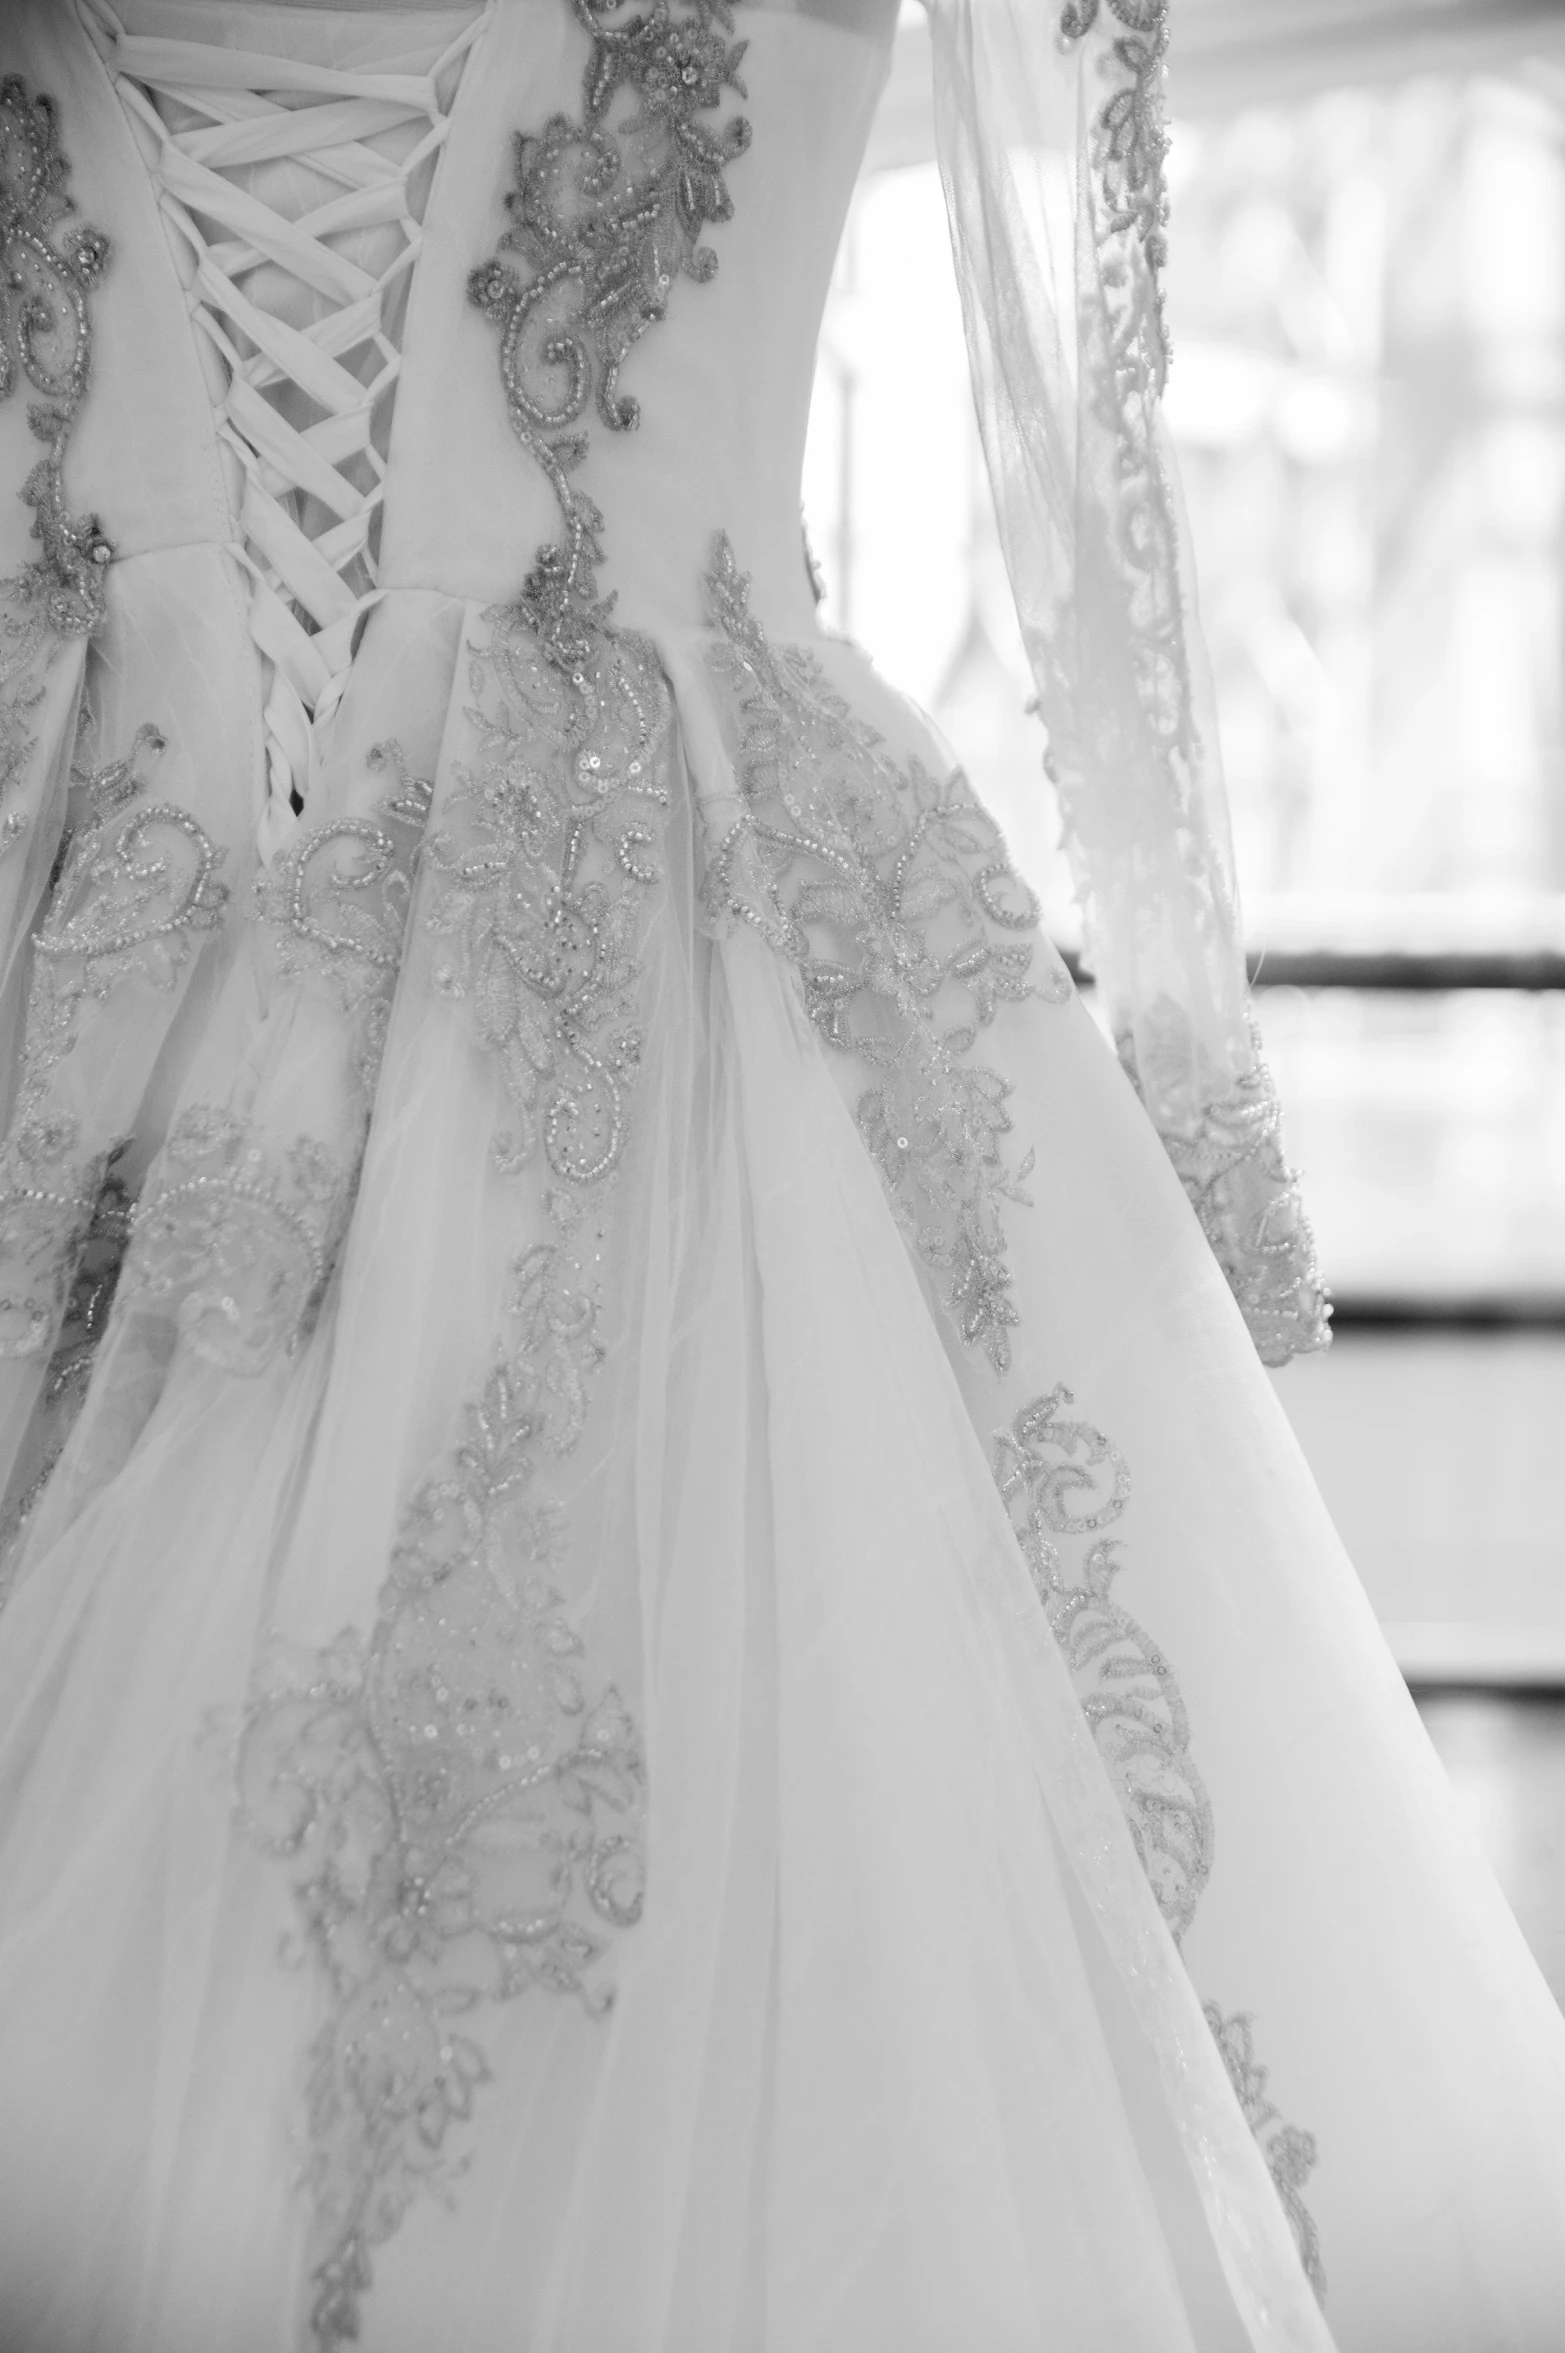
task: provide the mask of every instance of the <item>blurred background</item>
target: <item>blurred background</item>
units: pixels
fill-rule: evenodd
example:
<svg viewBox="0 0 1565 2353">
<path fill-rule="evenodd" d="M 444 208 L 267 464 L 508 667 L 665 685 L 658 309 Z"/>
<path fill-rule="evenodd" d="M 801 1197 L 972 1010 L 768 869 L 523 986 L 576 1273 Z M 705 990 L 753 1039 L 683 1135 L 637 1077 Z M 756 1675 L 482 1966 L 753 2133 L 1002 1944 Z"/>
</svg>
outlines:
<svg viewBox="0 0 1565 2353">
<path fill-rule="evenodd" d="M 1191 511 L 1260 1014 L 1338 1317 L 1335 1348 L 1280 1375 L 1277 1385 L 1428 1721 L 1558 1988 L 1565 1987 L 1565 1008 L 1565 0 L 1174 0 L 1169 412 Z M 837 269 L 820 356 L 806 483 L 806 520 L 826 590 L 824 616 L 932 712 L 1005 830 L 1063 945 L 1077 932 L 977 443 L 933 144 L 922 19 L 910 9 Z"/>
</svg>

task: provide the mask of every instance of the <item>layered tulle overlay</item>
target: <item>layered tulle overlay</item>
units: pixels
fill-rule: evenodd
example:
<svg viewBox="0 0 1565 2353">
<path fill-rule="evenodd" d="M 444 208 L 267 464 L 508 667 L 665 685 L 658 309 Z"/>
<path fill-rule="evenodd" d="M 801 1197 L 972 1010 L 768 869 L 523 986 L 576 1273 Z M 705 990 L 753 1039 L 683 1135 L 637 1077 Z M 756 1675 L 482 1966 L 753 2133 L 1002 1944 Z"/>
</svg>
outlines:
<svg viewBox="0 0 1565 2353">
<path fill-rule="evenodd" d="M 746 28 L 750 153 L 720 108 L 739 61 L 710 8 L 613 40 L 553 0 L 428 23 L 147 0 L 144 28 L 28 0 L 5 27 L 9 155 L 70 153 L 72 215 L 44 169 L 24 258 L 75 317 L 22 355 L 60 427 L 10 585 L 3 1376 L 9 1596 L 0 1623 L 0 2326 L 7 2353 L 436 2353 L 1239 2353 L 1547 2353 L 1565 2330 L 1565 2031 L 1450 1803 L 1184 1189 L 950 756 L 851 649 L 815 636 L 791 522 L 815 311 L 884 54 L 860 29 L 761 11 Z M 375 231 L 383 162 L 435 125 L 386 346 L 401 366 L 394 432 L 287 442 L 198 363 L 197 309 L 228 322 L 267 229 L 242 142 L 298 155 L 304 91 L 338 115 L 326 158 Z M 642 227 L 587 250 L 613 183 L 577 121 L 633 91 Z M 385 511 L 358 543 L 307 527 L 322 452 Z M 601 296 L 578 384 L 554 287 Z M 527 129 L 499 260 L 505 125 Z M 260 308 L 230 362 L 269 385 Z M 182 203 L 208 223 L 197 260 L 158 216 Z M 334 559 L 349 609 L 267 510 Z M 237 64 L 194 65 L 206 15 Z M 8 465 L 29 428 L 0 404 Z"/>
</svg>

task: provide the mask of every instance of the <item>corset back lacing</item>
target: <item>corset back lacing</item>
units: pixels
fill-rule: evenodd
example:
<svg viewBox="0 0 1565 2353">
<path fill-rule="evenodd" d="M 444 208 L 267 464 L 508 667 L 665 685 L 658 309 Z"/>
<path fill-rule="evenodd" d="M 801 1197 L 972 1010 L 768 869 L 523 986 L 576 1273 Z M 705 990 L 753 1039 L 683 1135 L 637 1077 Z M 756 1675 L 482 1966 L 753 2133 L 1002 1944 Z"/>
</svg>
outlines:
<svg viewBox="0 0 1565 2353">
<path fill-rule="evenodd" d="M 309 798 L 324 732 L 343 694 L 363 619 L 378 600 L 379 529 L 402 328 L 435 158 L 446 140 L 463 67 L 496 2 L 474 10 L 425 73 L 353 70 L 127 31 L 104 0 L 79 0 L 146 159 L 196 325 L 211 357 L 208 372 L 220 439 L 237 464 L 237 557 L 250 579 L 249 627 L 265 667 L 267 793 L 257 844 L 266 859 L 292 834 Z"/>
</svg>

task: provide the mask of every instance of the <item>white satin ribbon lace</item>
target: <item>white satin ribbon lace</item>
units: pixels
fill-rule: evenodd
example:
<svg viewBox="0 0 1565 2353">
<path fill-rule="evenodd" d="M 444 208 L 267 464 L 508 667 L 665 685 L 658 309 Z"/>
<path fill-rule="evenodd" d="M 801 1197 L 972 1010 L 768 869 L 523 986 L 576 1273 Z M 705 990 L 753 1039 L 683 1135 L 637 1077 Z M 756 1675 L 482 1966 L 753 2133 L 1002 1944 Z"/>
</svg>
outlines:
<svg viewBox="0 0 1565 2353">
<path fill-rule="evenodd" d="M 379 535 L 393 394 L 401 371 L 400 335 L 434 161 L 447 138 L 461 71 L 495 4 L 473 13 L 423 72 L 361 70 L 129 32 L 103 0 L 81 2 L 145 155 L 197 328 L 214 362 L 208 369 L 220 439 L 237 464 L 238 556 L 253 582 L 248 623 L 264 662 L 268 796 L 257 845 L 268 858 L 292 832 L 309 797 L 322 737 L 345 688 L 362 620 L 378 599 Z"/>
</svg>

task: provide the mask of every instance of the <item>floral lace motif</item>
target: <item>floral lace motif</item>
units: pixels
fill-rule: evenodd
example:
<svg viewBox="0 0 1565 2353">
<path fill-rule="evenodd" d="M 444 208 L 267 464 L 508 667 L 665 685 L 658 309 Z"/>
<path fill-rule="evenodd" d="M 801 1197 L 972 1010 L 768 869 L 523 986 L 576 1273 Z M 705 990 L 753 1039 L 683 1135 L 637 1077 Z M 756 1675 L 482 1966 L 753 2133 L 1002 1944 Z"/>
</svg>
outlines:
<svg viewBox="0 0 1565 2353">
<path fill-rule="evenodd" d="M 1317 2142 L 1312 2134 L 1284 2122 L 1265 2094 L 1269 2072 L 1255 2061 L 1251 2016 L 1240 2013 L 1225 2019 L 1217 2003 L 1207 2003 L 1204 2010 L 1247 2120 L 1265 2156 L 1274 2185 L 1292 2224 L 1302 2264 L 1319 2300 L 1325 2301 L 1326 2285 L 1318 2229 L 1300 2194 L 1317 2161 Z"/>
<path fill-rule="evenodd" d="M 180 1338 L 199 1358 L 228 1373 L 257 1374 L 282 1350 L 292 1351 L 313 1325 L 348 1211 L 351 1182 L 337 1159 L 307 1135 L 280 1152 L 270 1149 L 255 1125 L 214 1104 L 197 1102 L 180 1112 L 134 1214 L 133 1241 L 120 1287 L 124 1300 L 176 1303 Z"/>
<path fill-rule="evenodd" d="M 105 572 L 114 552 L 95 515 L 73 520 L 64 501 L 63 466 L 69 436 L 87 392 L 92 342 L 88 297 L 110 259 L 109 240 L 83 222 L 59 226 L 73 208 L 64 188 L 68 167 L 58 142 L 55 103 L 45 94 L 33 96 L 15 75 L 0 80 L 0 401 L 9 397 L 21 376 L 41 398 L 28 411 L 29 426 L 46 450 L 23 484 L 21 496 L 35 510 L 33 532 L 42 543 L 42 556 L 0 584 L 0 810 L 0 854 L 26 832 L 28 819 L 18 808 L 5 809 L 38 747 L 29 721 L 43 694 L 43 675 L 63 638 L 91 633 L 103 615 Z"/>
<path fill-rule="evenodd" d="M 444 946 L 436 986 L 468 1004 L 477 1042 L 496 1060 L 516 1124 L 495 1143 L 501 1169 L 539 1173 L 551 1239 L 528 1250 L 512 1271 L 511 1332 L 447 1462 L 411 1503 L 370 1637 L 351 1633 L 254 1701 L 240 1751 L 245 1818 L 277 1851 L 308 1854 L 297 1901 L 334 1993 L 333 2015 L 315 2047 L 309 2103 L 318 2252 L 312 2320 L 323 2353 L 355 2338 L 372 2255 L 419 2193 L 455 2176 L 444 2143 L 489 2072 L 480 2041 L 453 2021 L 533 1987 L 574 1995 L 599 2012 L 613 1997 L 588 1971 L 641 1905 L 641 1758 L 637 1730 L 614 1689 L 590 1690 L 581 1642 L 550 1574 L 570 1543 L 564 1511 L 540 1489 L 543 1467 L 576 1446 L 602 1350 L 593 1263 L 607 1236 L 605 1195 L 626 1143 L 627 1092 L 641 1043 L 630 1013 L 668 783 L 669 696 L 646 647 L 600 626 L 592 654 L 578 641 L 565 671 L 524 604 L 500 614 L 471 678 L 481 757 L 456 783 L 425 846 L 423 925 Z M 383 935 L 356 929 L 334 968 L 351 993 L 378 971 Z M 300 952 L 319 959 L 324 921 L 305 925 Z M 284 903 L 303 906 L 310 845 Z M 291 1316 L 313 1274 L 301 1249 Z"/>
<path fill-rule="evenodd" d="M 1025 1405 L 996 1437 L 995 1475 L 1037 1590 L 1120 1802 L 1155 1899 L 1177 1944 L 1184 1939 L 1211 1874 L 1216 1830 L 1209 1795 L 1190 1752 L 1190 1716 L 1166 1657 L 1138 1621 L 1111 1598 L 1121 1544 L 1098 1533 L 1120 1519 L 1131 1497 L 1131 1479 L 1124 1457 L 1100 1429 L 1061 1413 L 1074 1402 L 1070 1389 L 1061 1386 Z M 1306 2270 L 1320 2297 L 1325 2287 L 1317 2229 L 1301 2194 L 1318 2155 L 1314 2137 L 1285 2124 L 1263 2097 L 1267 2073 L 1255 2065 L 1249 2016 L 1224 2021 L 1215 2003 L 1206 2005 L 1206 2016 L 1290 2220 Z M 1095 1536 L 1074 1573 L 1063 1563 L 1057 1539 Z"/>
<path fill-rule="evenodd" d="M 142 728 L 130 755 L 80 780 L 86 812 L 81 829 L 64 845 L 58 879 L 37 936 L 16 1111 L 0 1161 L 0 1357 L 25 1357 L 52 1349 L 85 1239 L 119 1140 L 94 1147 L 83 1140 L 79 1117 L 52 1101 L 52 1076 L 76 1046 L 84 1010 L 135 977 L 165 991 L 175 988 L 198 936 L 218 925 L 226 902 L 226 887 L 216 876 L 221 857 L 189 813 L 171 802 L 131 807 L 142 788 L 137 766 L 140 754 L 163 749 L 155 730 Z"/>
<path fill-rule="evenodd" d="M 134 1243 L 122 1285 L 125 1298 L 176 1306 L 180 1336 L 195 1354 L 227 1373 L 256 1376 L 281 1353 L 293 1354 L 313 1328 L 350 1212 L 408 919 L 413 868 L 432 794 L 428 781 L 410 776 L 397 744 L 372 747 L 369 767 L 392 772 L 392 788 L 371 815 L 323 823 L 299 834 L 256 878 L 252 900 L 280 978 L 316 985 L 348 1025 L 343 1058 L 350 1083 L 336 1146 L 304 1133 L 279 1141 L 256 1119 L 238 1117 L 217 1103 L 197 1101 L 182 1110 L 153 1169 L 135 1217 Z"/>
<path fill-rule="evenodd" d="M 0 1517 L 0 1603 L 7 1593 L 20 1542 L 35 1506 L 47 1486 L 81 1408 L 117 1290 L 131 1229 L 132 1196 L 112 1162 L 103 1180 L 81 1244 L 60 1330 L 48 1365 L 37 1410 L 19 1452 Z"/>
<path fill-rule="evenodd" d="M 593 1687 L 579 1636 L 549 1573 L 566 1546 L 563 1516 L 542 1485 L 548 1461 L 569 1455 L 583 1427 L 589 1379 L 602 1355 L 595 1305 L 554 1243 L 530 1249 L 511 1273 L 512 1339 L 467 1413 L 464 1437 L 408 1506 L 370 1640 L 348 1632 L 324 1655 L 276 1661 L 248 1707 L 238 1753 L 242 1820 L 254 1839 L 303 1866 L 295 1883 L 305 1942 L 333 1990 L 333 2011 L 314 2044 L 308 2100 L 318 2239 L 312 2322 L 322 2349 L 356 2340 L 373 2247 L 390 2236 L 417 2195 L 449 2184 L 461 2168 L 448 2143 L 490 2070 L 471 2024 L 480 2008 L 539 1987 L 601 2012 L 613 1997 L 591 1974 L 611 1938 L 641 1915 L 643 1762 L 637 1732 L 614 1688 Z"/>
<path fill-rule="evenodd" d="M 49 627 L 61 636 L 89 634 L 103 616 L 103 574 L 114 553 L 96 516 L 71 519 L 63 495 L 63 463 L 67 441 L 89 386 L 92 341 L 88 299 L 109 261 L 110 243 L 98 230 L 78 221 L 58 235 L 59 222 L 73 209 L 64 187 L 69 167 L 59 145 L 55 103 L 44 93 L 30 97 L 21 78 L 10 75 L 0 85 L 0 400 L 10 396 L 19 371 L 41 398 L 29 411 L 29 425 L 46 450 L 21 492 L 35 511 L 34 535 L 44 544 L 41 558 L 8 587 L 14 595 L 41 603 Z"/>
<path fill-rule="evenodd" d="M 1226 1093 L 1204 1104 L 1197 1118 L 1182 1126 L 1164 1125 L 1161 1137 L 1239 1306 L 1263 1363 L 1274 1367 L 1331 1344 L 1330 1301 L 1320 1277 L 1312 1231 L 1304 1210 L 1298 1179 L 1283 1154 L 1280 1103 L 1252 1023 L 1254 1058 L 1250 1068 Z M 1122 1039 L 1120 1056 L 1134 1084 L 1141 1083 L 1132 1047 Z"/>
<path fill-rule="evenodd" d="M 261 1841 L 302 1865 L 294 1885 L 306 1936 L 332 1990 L 333 2010 L 314 2047 L 309 2103 L 317 2246 L 312 2324 L 321 2353 L 357 2339 L 373 2248 L 392 2234 L 415 2197 L 459 2171 L 448 2142 L 490 2072 L 476 2013 L 536 1986 L 603 2011 L 613 1997 L 593 1965 L 642 1909 L 642 1760 L 638 1731 L 613 1685 L 595 1681 L 557 1578 L 570 1546 L 566 1516 L 542 1476 L 578 1444 L 603 1346 L 594 1266 L 608 1237 L 607 1195 L 625 1146 L 628 1089 L 640 1052 L 633 991 L 669 792 L 671 697 L 649 645 L 612 627 L 596 582 L 602 516 L 568 479 L 587 446 L 577 427 L 591 399 L 614 430 L 637 422 L 615 383 L 626 350 L 662 312 L 673 275 L 711 276 L 698 230 L 728 210 L 720 169 L 748 138 L 738 120 L 711 135 L 695 119 L 735 83 L 739 51 L 716 40 L 717 0 L 676 18 L 664 1 L 612 28 L 589 0 L 574 1 L 594 37 L 579 126 L 557 116 L 537 138 L 520 138 L 509 253 L 473 275 L 472 297 L 502 328 L 502 369 L 513 428 L 552 482 L 564 524 L 471 664 L 476 760 L 459 773 L 422 854 L 420 920 L 439 946 L 435 984 L 468 1007 L 476 1043 L 496 1061 L 515 1125 L 496 1140 L 499 1167 L 539 1186 L 547 1231 L 512 1267 L 508 1332 L 456 1445 L 408 1507 L 372 1631 L 278 1670 L 252 1700 L 238 1747 L 242 1816 Z M 357 876 L 381 876 L 380 845 L 337 828 L 334 848 L 305 846 L 267 905 L 293 955 L 335 968 L 350 998 L 374 993 L 386 935 L 343 918 Z"/>
<path fill-rule="evenodd" d="M 798 967 L 808 1014 L 832 1047 L 860 1058 L 876 1075 L 857 1103 L 857 1121 L 914 1247 L 943 1278 L 947 1303 L 966 1343 L 983 1349 L 998 1372 L 1006 1370 L 1015 1321 L 1000 1202 L 1023 1203 L 1033 1155 L 1007 1170 L 1000 1141 L 1010 1130 L 1006 1081 L 970 1056 L 976 1036 L 1003 1001 L 1070 995 L 1062 969 L 1033 973 L 1037 900 L 1010 866 L 1000 834 L 960 773 L 936 778 L 915 760 L 899 765 L 880 738 L 830 688 L 808 651 L 771 646 L 748 609 L 748 582 L 722 538 L 707 583 L 712 619 L 721 633 L 708 658 L 738 717 L 741 812 L 709 850 L 702 902 L 719 925 L 745 920 Z"/>
<path fill-rule="evenodd" d="M 513 612 L 497 615 L 484 660 L 474 660 L 472 718 L 481 757 L 457 778 L 427 848 L 426 927 L 448 944 L 434 975 L 441 991 L 468 1002 L 477 1042 L 499 1063 L 516 1124 L 494 1143 L 500 1166 L 519 1171 L 542 1153 L 556 1180 L 587 1185 L 611 1172 L 623 1146 L 627 1091 L 642 1049 L 632 1010 L 643 899 L 660 872 L 656 855 L 667 805 L 671 698 L 651 647 L 633 636 L 599 628 L 592 656 L 573 642 L 568 667 L 551 649 L 552 611 L 539 612 L 526 598 Z"/>
<path fill-rule="evenodd" d="M 749 143 L 749 125 L 737 115 L 714 129 L 701 121 L 730 90 L 745 95 L 737 72 L 746 44 L 727 41 L 733 17 L 724 0 L 699 0 L 678 16 L 664 0 L 613 25 L 614 0 L 572 0 L 573 11 L 593 37 L 580 122 L 556 114 L 540 133 L 516 141 L 516 186 L 506 200 L 512 223 L 497 256 L 471 273 L 469 297 L 500 329 L 500 365 L 513 431 L 551 480 L 565 524 L 565 538 L 542 549 L 523 593 L 533 624 L 564 669 L 590 646 L 593 620 L 607 617 L 597 603 L 592 571 L 601 558 L 602 513 L 568 480 L 588 448 L 581 426 L 590 405 L 611 431 L 634 429 L 640 407 L 618 391 L 619 372 L 632 345 L 663 316 L 677 276 L 709 281 L 718 263 L 700 232 L 732 215 L 723 172 Z"/>
<path fill-rule="evenodd" d="M 1107 6 L 1122 29 L 1109 40 L 1102 68 L 1114 85 L 1094 126 L 1094 160 L 1100 192 L 1100 237 L 1134 237 L 1151 285 L 1160 337 L 1163 326 L 1161 276 L 1167 257 L 1168 200 L 1164 173 L 1169 143 L 1163 100 L 1164 63 L 1169 43 L 1169 0 L 1107 0 Z M 1098 24 L 1105 0 L 1066 0 L 1059 25 L 1063 44 L 1084 40 Z"/>
<path fill-rule="evenodd" d="M 1167 1660 L 1139 1623 L 1110 1597 L 1120 1566 L 1118 1540 L 1101 1538 L 1089 1547 L 1077 1573 L 1067 1571 L 1054 1538 L 1096 1533 L 1119 1519 L 1130 1497 L 1130 1477 L 1122 1456 L 1099 1429 L 1060 1415 L 1073 1402 L 1070 1390 L 1058 1387 L 1024 1407 L 997 1440 L 996 1474 L 1048 1619 L 1071 1671 L 1087 1718 L 1120 1796 L 1140 1858 L 1175 1940 L 1183 1937 L 1211 1872 L 1214 1830 L 1210 1800 L 1189 1751 L 1190 1727 L 1184 1703 Z"/>
<path fill-rule="evenodd" d="M 400 745 L 390 741 L 370 748 L 366 762 L 373 772 L 390 770 L 393 788 L 370 815 L 323 822 L 303 832 L 259 871 L 254 888 L 255 910 L 270 938 L 276 971 L 286 980 L 309 979 L 324 988 L 351 1024 L 350 1067 L 367 1113 L 384 1046 L 412 900 L 413 876 L 433 795 L 431 782 L 410 775 Z"/>
</svg>

